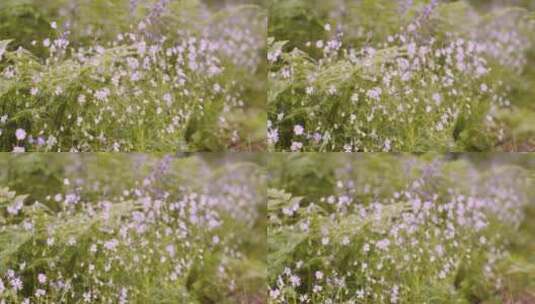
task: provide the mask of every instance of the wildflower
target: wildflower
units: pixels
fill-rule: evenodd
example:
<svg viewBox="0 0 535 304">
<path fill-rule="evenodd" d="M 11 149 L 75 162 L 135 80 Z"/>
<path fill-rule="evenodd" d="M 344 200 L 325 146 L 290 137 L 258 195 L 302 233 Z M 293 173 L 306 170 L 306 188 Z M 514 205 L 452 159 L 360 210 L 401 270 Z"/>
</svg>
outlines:
<svg viewBox="0 0 535 304">
<path fill-rule="evenodd" d="M 322 291 L 323 289 L 323 287 L 319 285 L 314 285 L 313 289 L 313 293 L 318 293 Z"/>
<path fill-rule="evenodd" d="M 367 91 L 367 97 L 371 99 L 378 100 L 379 100 L 382 92 L 381 88 L 377 87 L 376 87 Z"/>
<path fill-rule="evenodd" d="M 291 275 L 290 278 L 290 282 L 293 287 L 297 287 L 300 286 L 301 282 L 300 278 L 296 275 Z"/>
<path fill-rule="evenodd" d="M 39 273 L 38 276 L 38 282 L 41 284 L 45 284 L 47 280 L 47 278 L 45 274 L 41 273 Z"/>
<path fill-rule="evenodd" d="M 436 93 L 434 93 L 432 97 L 432 98 L 435 102 L 435 103 L 437 106 L 440 105 L 442 98 L 440 94 Z"/>
<path fill-rule="evenodd" d="M 376 242 L 376 244 L 377 248 L 384 251 L 389 247 L 390 243 L 391 242 L 387 239 L 383 239 Z"/>
<path fill-rule="evenodd" d="M 304 131 L 304 128 L 300 125 L 295 125 L 294 128 L 294 134 L 298 136 L 301 135 L 303 135 Z"/>
<path fill-rule="evenodd" d="M 320 133 L 316 132 L 313 134 L 313 138 L 314 142 L 319 143 L 322 139 L 322 135 Z"/>
<path fill-rule="evenodd" d="M 83 104 L 86 102 L 86 96 L 82 94 L 80 95 L 79 95 L 77 99 L 78 103 L 82 105 Z"/>
<path fill-rule="evenodd" d="M 27 134 L 25 130 L 20 128 L 18 129 L 17 129 L 15 133 L 17 140 L 23 140 L 25 139 Z"/>
<path fill-rule="evenodd" d="M 170 244 L 166 246 L 166 250 L 170 257 L 174 257 L 176 252 L 175 247 L 174 245 Z"/>
<path fill-rule="evenodd" d="M 330 85 L 328 89 L 329 96 L 330 95 L 335 95 L 337 91 L 336 86 L 332 85 Z"/>
<path fill-rule="evenodd" d="M 57 96 L 61 96 L 59 95 L 63 94 L 63 88 L 60 86 L 56 86 L 54 93 Z"/>
<path fill-rule="evenodd" d="M 23 283 L 20 278 L 14 277 L 16 278 L 11 279 L 10 284 L 11 286 L 14 290 L 16 292 L 23 289 Z"/>
<path fill-rule="evenodd" d="M 98 90 L 96 91 L 94 95 L 97 100 L 100 101 L 107 101 L 108 97 L 110 94 L 110 90 L 107 88 L 102 88 L 104 89 Z"/>
<path fill-rule="evenodd" d="M 384 143 L 383 150 L 388 152 L 389 151 L 391 150 L 391 140 L 387 138 L 388 139 L 385 139 Z"/>
<path fill-rule="evenodd" d="M 279 140 L 279 136 L 278 129 L 268 129 L 267 140 L 268 140 L 268 144 L 272 145 L 273 144 L 277 143 Z"/>
<path fill-rule="evenodd" d="M 322 280 L 324 276 L 323 272 L 319 271 L 316 271 L 315 274 L 316 279 L 318 280 Z"/>
<path fill-rule="evenodd" d="M 91 292 L 84 292 L 83 295 L 84 302 L 88 302 L 87 303 L 91 302 L 92 297 Z"/>
<path fill-rule="evenodd" d="M 416 45 L 415 43 L 411 43 L 407 46 L 407 50 L 410 57 L 414 57 L 414 56 L 416 53 Z"/>
<path fill-rule="evenodd" d="M 291 151 L 293 151 L 293 152 L 301 150 L 303 146 L 303 144 L 304 143 L 300 142 L 293 141 L 291 147 Z"/>
<path fill-rule="evenodd" d="M 115 250 L 118 245 L 119 242 L 115 239 L 111 239 L 111 240 L 105 242 L 104 244 L 104 248 L 109 250 L 111 251 Z"/>
<path fill-rule="evenodd" d="M 280 295 L 280 291 L 277 289 L 270 289 L 270 290 L 269 294 L 272 299 L 277 299 Z"/>
<path fill-rule="evenodd" d="M 38 298 L 46 295 L 46 291 L 42 289 L 36 289 L 35 296 Z"/>
</svg>

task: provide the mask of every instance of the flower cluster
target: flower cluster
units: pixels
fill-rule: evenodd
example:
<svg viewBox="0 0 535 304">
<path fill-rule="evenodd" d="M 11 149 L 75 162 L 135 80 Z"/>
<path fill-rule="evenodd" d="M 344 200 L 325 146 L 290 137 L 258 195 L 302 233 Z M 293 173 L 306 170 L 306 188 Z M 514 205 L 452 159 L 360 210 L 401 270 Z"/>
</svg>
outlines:
<svg viewBox="0 0 535 304">
<path fill-rule="evenodd" d="M 202 175 L 210 181 L 206 186 L 198 187 L 195 182 L 170 185 L 164 182 L 176 174 L 176 160 L 169 156 L 161 160 L 152 173 L 133 188 L 119 191 L 119 196 L 89 200 L 85 189 L 98 187 L 82 177 L 72 181 L 64 179 L 65 193 L 49 194 L 44 201 L 32 203 L 26 196 L 16 196 L 14 192 L 6 190 L 0 191 L 0 220 L 0 224 L 1 247 L 0 272 L 0 303 L 135 303 L 150 302 L 157 298 L 189 303 L 196 302 L 197 297 L 207 296 L 216 301 L 243 301 L 257 297 L 260 291 L 247 289 L 252 283 L 262 287 L 263 281 L 259 276 L 248 271 L 246 284 L 240 268 L 252 256 L 242 243 L 251 241 L 244 231 L 254 231 L 254 227 L 262 216 L 259 206 L 263 203 L 260 186 L 262 178 L 250 178 L 255 167 L 221 167 L 222 176 Z M 211 284 L 211 291 L 200 288 L 205 284 Z M 3 212 L 4 202 L 8 212 Z M 180 164 L 191 164 L 189 160 Z M 61 211 L 53 212 L 54 207 Z"/>
<path fill-rule="evenodd" d="M 503 286 L 502 278 L 494 272 L 507 254 L 507 238 L 513 235 L 524 215 L 522 210 L 527 201 L 518 185 L 526 185 L 522 178 L 505 181 L 497 177 L 488 178 L 485 173 L 470 172 L 469 187 L 462 184 L 457 175 L 465 176 L 458 167 L 456 173 L 446 173 L 446 164 L 420 167 L 411 160 L 407 163 L 411 168 L 418 167 L 421 173 L 408 180 L 403 188 L 392 187 L 391 180 L 366 178 L 363 172 L 353 174 L 354 167 L 340 168 L 334 194 L 320 197 L 311 196 L 295 197 L 283 190 L 273 190 L 269 193 L 270 217 L 269 240 L 277 244 L 270 251 L 270 280 L 269 303 L 400 303 L 424 301 L 433 295 L 443 295 L 451 299 L 464 296 L 453 289 L 469 276 L 481 276 L 491 289 L 498 290 Z M 500 171 L 502 176 L 517 173 Z M 391 175 L 402 173 L 387 171 Z M 391 176 L 393 181 L 401 176 Z M 355 170 L 366 170 L 360 166 Z"/>
<path fill-rule="evenodd" d="M 269 95 L 268 142 L 272 150 L 295 151 L 414 151 L 466 149 L 490 149 L 504 134 L 495 116 L 499 109 L 511 107 L 510 94 L 507 77 L 500 74 L 504 69 L 520 73 L 527 64 L 526 53 L 532 46 L 526 35 L 524 19 L 519 17 L 517 22 L 510 21 L 511 16 L 497 16 L 489 22 L 480 21 L 481 28 L 466 32 L 426 33 L 434 24 L 427 20 L 434 9 L 440 8 L 436 15 L 448 9 L 448 5 L 437 6 L 438 2 L 426 6 L 420 16 L 394 34 L 386 36 L 384 41 L 364 45 L 344 43 L 356 38 L 345 38 L 342 32 L 332 33 L 331 26 L 326 23 L 325 30 L 332 39 L 306 42 L 301 48 L 306 51 L 296 49 L 285 52 L 285 45 L 293 41 L 271 41 L 268 59 L 271 64 Z M 318 60 L 313 57 L 315 53 L 322 54 Z"/>
<path fill-rule="evenodd" d="M 255 18 L 259 9 L 240 10 L 231 6 L 224 15 L 221 11 L 217 19 L 210 9 L 203 7 L 203 14 L 210 22 L 202 23 L 191 21 L 172 30 L 175 21 L 169 20 L 164 26 L 154 20 L 168 19 L 175 11 L 168 1 L 159 1 L 141 21 L 132 25 L 130 31 L 117 34 L 114 40 L 82 46 L 71 36 L 69 28 L 76 28 L 76 24 L 53 22 L 49 25 L 56 36 L 33 42 L 36 47 L 42 47 L 49 56 L 38 60 L 23 49 L 5 51 L 6 43 L 15 44 L 17 40 L 0 44 L 0 58 L 4 57 L 0 70 L 2 89 L 0 93 L 1 116 L 0 129 L 0 143 L 3 150 L 12 151 L 110 151 L 183 150 L 216 149 L 235 144 L 250 131 L 240 129 L 234 117 L 252 106 L 245 92 L 253 81 L 255 71 L 261 63 L 259 49 L 263 46 L 262 18 Z M 209 145 L 204 142 L 209 135 L 213 141 Z M 251 18 L 257 23 L 247 23 Z"/>
</svg>

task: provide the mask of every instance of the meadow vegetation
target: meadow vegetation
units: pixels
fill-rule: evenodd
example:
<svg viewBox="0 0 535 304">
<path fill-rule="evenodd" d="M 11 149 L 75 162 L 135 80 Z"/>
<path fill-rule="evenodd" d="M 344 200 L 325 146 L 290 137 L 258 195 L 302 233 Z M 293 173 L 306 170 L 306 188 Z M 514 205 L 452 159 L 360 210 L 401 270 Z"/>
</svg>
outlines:
<svg viewBox="0 0 535 304">
<path fill-rule="evenodd" d="M 413 0 L 333 1 L 273 0 L 269 13 L 268 44 L 269 73 L 268 78 L 268 144 L 271 151 L 496 151 L 532 151 L 534 146 L 535 46 L 535 9 L 531 1 L 461 1 Z"/>
<path fill-rule="evenodd" d="M 273 155 L 268 162 L 268 218 L 269 303 L 533 303 L 535 299 L 535 262 L 532 252 L 535 242 L 535 233 L 532 217 L 535 210 L 533 184 L 535 176 L 535 164 L 532 156 L 497 154 L 489 155 L 455 154 L 442 156 L 433 154 L 422 155 L 307 153 Z"/>
<path fill-rule="evenodd" d="M 0 155 L 0 303 L 234 303 L 265 303 L 266 251 L 265 177 L 261 166 L 262 158 L 254 155 L 199 155 L 190 157 L 169 155 L 125 154 L 91 154 L 28 153 Z"/>
<path fill-rule="evenodd" d="M 232 1 L 168 0 L 69 1 L 5 0 L 0 3 L 0 150 L 7 151 L 187 151 L 258 150 L 264 146 L 265 130 L 265 29 L 267 20 L 263 1 Z"/>
</svg>

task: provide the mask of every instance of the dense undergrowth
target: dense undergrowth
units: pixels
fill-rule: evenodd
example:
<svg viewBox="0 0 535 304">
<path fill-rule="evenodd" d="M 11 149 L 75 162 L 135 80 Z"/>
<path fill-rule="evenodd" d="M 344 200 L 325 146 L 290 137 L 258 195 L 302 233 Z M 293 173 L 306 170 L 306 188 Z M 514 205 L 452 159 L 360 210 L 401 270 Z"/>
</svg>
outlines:
<svg viewBox="0 0 535 304">
<path fill-rule="evenodd" d="M 534 100 L 535 28 L 533 6 L 529 1 L 510 3 L 506 1 L 480 3 L 465 1 L 332 1 L 274 0 L 270 10 L 268 60 L 270 64 L 268 92 L 268 143 L 271 150 L 296 151 L 456 151 L 533 150 L 535 104 Z"/>
<path fill-rule="evenodd" d="M 268 225 L 269 303 L 532 303 L 535 299 L 533 280 L 535 276 L 534 260 L 531 251 L 535 242 L 535 232 L 532 222 L 534 193 L 532 187 L 535 169 L 533 159 L 528 156 L 486 155 L 423 155 L 347 154 L 333 155 L 321 154 L 287 155 L 273 155 L 269 162 Z"/>
<path fill-rule="evenodd" d="M 265 93 L 265 35 L 266 17 L 262 1 L 228 1 L 209 4 L 199 0 L 117 1 L 63 1 L 6 0 L 0 3 L 0 150 L 7 151 L 182 151 L 258 150 L 264 146 L 265 130 L 264 99 Z"/>
<path fill-rule="evenodd" d="M 263 303 L 265 298 L 266 253 L 265 226 L 265 179 L 259 164 L 261 157 L 243 154 L 239 157 L 204 155 L 186 157 L 113 154 L 30 154 L 19 155 L 1 155 L 0 164 L 0 303 Z"/>
</svg>

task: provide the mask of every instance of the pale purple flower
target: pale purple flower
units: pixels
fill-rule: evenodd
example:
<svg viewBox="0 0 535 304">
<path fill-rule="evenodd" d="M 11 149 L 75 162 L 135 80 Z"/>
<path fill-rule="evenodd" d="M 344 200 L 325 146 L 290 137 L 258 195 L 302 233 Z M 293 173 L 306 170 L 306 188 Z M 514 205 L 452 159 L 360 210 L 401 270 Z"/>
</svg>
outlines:
<svg viewBox="0 0 535 304">
<path fill-rule="evenodd" d="M 17 291 L 22 290 L 23 286 L 23 283 L 20 278 L 14 277 L 10 282 L 11 287 L 17 292 Z"/>
<path fill-rule="evenodd" d="M 291 275 L 290 278 L 290 282 L 293 287 L 297 287 L 301 285 L 301 279 L 296 275 Z"/>
<path fill-rule="evenodd" d="M 17 140 L 23 140 L 25 139 L 27 134 L 25 130 L 20 128 L 18 128 L 15 133 Z"/>
<path fill-rule="evenodd" d="M 303 146 L 303 143 L 301 142 L 297 142 L 293 141 L 291 147 L 291 151 L 295 152 L 301 150 Z"/>
<path fill-rule="evenodd" d="M 377 248 L 384 251 L 387 250 L 390 244 L 390 240 L 387 239 L 383 239 L 376 242 L 376 244 Z"/>
<path fill-rule="evenodd" d="M 304 132 L 304 128 L 300 125 L 295 125 L 294 128 L 294 134 L 298 136 L 303 134 Z"/>
</svg>

